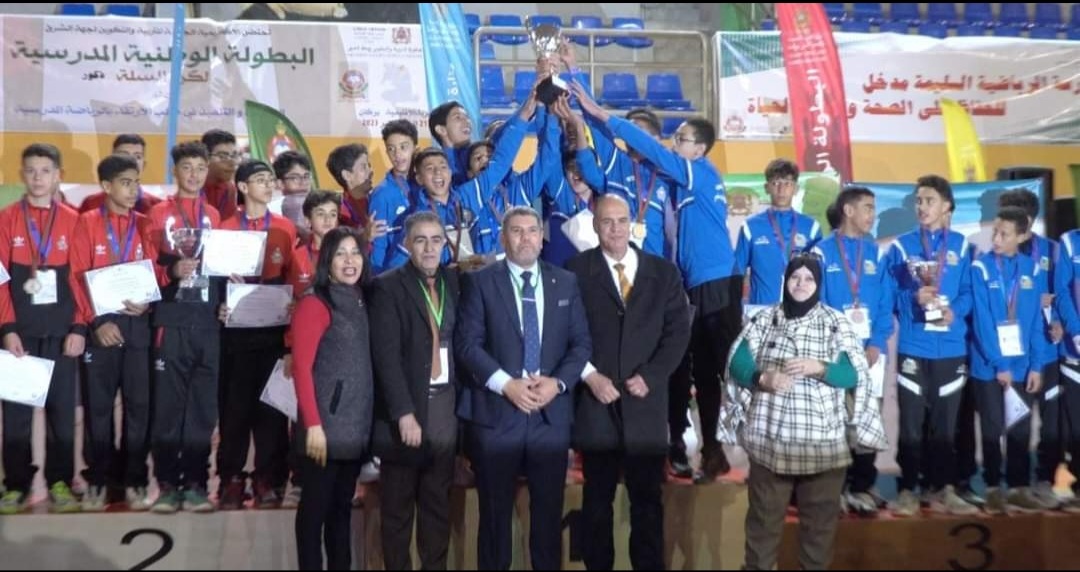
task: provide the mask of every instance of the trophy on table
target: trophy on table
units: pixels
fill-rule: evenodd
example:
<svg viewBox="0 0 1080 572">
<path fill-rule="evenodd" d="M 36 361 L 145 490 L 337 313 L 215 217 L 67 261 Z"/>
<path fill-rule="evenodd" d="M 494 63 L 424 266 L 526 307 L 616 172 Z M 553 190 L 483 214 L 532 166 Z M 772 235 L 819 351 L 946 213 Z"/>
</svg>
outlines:
<svg viewBox="0 0 1080 572">
<path fill-rule="evenodd" d="M 922 287 L 931 287 L 937 289 L 940 278 L 940 265 L 938 261 L 913 259 L 908 261 L 909 272 Z M 944 309 L 949 305 L 947 296 L 940 295 L 923 306 L 926 322 L 935 322 L 944 318 Z"/>
<path fill-rule="evenodd" d="M 166 223 L 165 235 L 172 251 L 186 259 L 197 259 L 201 256 L 204 246 L 205 230 L 201 228 L 176 228 L 174 219 L 170 218 Z M 180 281 L 175 301 L 182 302 L 209 302 L 209 277 L 199 275 L 197 266 L 194 272 Z"/>
<path fill-rule="evenodd" d="M 544 58 L 549 60 L 554 55 L 558 53 L 563 41 L 563 37 L 559 25 L 552 23 L 532 24 L 531 19 L 526 18 L 526 26 L 529 30 L 529 36 L 538 58 Z M 550 75 L 537 85 L 536 91 L 538 100 L 546 105 L 551 105 L 562 95 L 568 92 L 568 84 L 558 76 L 558 65 L 552 63 Z"/>
</svg>

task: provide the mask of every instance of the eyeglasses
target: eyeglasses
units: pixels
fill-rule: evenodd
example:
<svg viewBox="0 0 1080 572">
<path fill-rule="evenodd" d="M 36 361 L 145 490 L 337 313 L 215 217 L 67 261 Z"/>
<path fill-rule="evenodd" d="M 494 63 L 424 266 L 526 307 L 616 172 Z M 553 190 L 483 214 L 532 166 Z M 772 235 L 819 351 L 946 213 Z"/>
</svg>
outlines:
<svg viewBox="0 0 1080 572">
<path fill-rule="evenodd" d="M 275 179 L 269 176 L 257 176 L 251 178 L 246 182 L 250 185 L 270 186 L 275 184 Z"/>
<path fill-rule="evenodd" d="M 283 176 L 283 180 L 289 183 L 296 184 L 300 183 L 304 183 L 312 181 L 312 176 L 309 172 L 304 174 L 291 174 L 284 177 Z"/>
<path fill-rule="evenodd" d="M 697 144 L 697 140 L 680 135 L 676 135 L 673 139 L 676 144 L 691 143 Z"/>
<path fill-rule="evenodd" d="M 242 157 L 242 153 L 233 151 L 235 152 L 214 152 L 211 156 L 219 160 L 228 160 L 237 161 Z"/>
</svg>

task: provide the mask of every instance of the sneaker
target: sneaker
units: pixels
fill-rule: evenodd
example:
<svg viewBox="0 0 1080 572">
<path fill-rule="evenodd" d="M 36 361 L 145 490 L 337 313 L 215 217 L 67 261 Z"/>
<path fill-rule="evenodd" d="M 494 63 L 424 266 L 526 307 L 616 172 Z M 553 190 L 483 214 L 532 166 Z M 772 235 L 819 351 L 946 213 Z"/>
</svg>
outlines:
<svg viewBox="0 0 1080 572">
<path fill-rule="evenodd" d="M 943 489 L 932 496 L 930 507 L 931 511 L 942 514 L 947 514 L 959 516 L 970 516 L 978 513 L 980 509 L 976 506 L 968 503 L 959 497 L 952 485 L 946 485 Z"/>
<path fill-rule="evenodd" d="M 991 487 L 987 489 L 987 495 L 983 508 L 988 514 L 1005 515 L 1008 511 L 1006 494 L 1003 490 L 997 487 Z"/>
<path fill-rule="evenodd" d="M 293 509 L 298 508 L 302 493 L 302 487 L 295 485 L 291 485 L 281 502 L 281 508 Z"/>
<path fill-rule="evenodd" d="M 1035 496 L 1030 487 L 1019 487 L 1010 490 L 1007 498 L 1008 510 L 1024 513 L 1032 513 L 1044 510 L 1043 504 Z"/>
<path fill-rule="evenodd" d="M 973 489 L 968 486 L 964 486 L 957 489 L 956 490 L 959 497 L 966 502 L 974 506 L 982 508 L 987 502 L 987 500 L 978 495 Z"/>
<path fill-rule="evenodd" d="M 693 477 L 693 470 L 686 454 L 685 449 L 677 444 L 672 444 L 669 448 L 669 453 L 668 455 L 670 467 L 669 471 L 673 477 L 688 479 Z"/>
<path fill-rule="evenodd" d="M 220 510 L 239 510 L 245 507 L 243 506 L 245 495 L 245 480 L 240 477 L 233 477 L 227 484 L 223 485 L 219 493 L 219 506 Z"/>
<path fill-rule="evenodd" d="M 8 490 L 0 499 L 0 515 L 14 515 L 19 513 L 27 508 L 27 497 L 26 493 L 16 490 Z"/>
<path fill-rule="evenodd" d="M 90 486 L 82 498 L 81 509 L 84 512 L 101 512 L 105 511 L 107 504 L 107 488 L 98 486 Z"/>
<path fill-rule="evenodd" d="M 49 496 L 50 502 L 49 511 L 53 513 L 70 513 L 79 512 L 81 508 L 80 502 L 74 495 L 68 485 L 62 481 L 52 484 L 49 490 Z"/>
<path fill-rule="evenodd" d="M 379 480 L 381 462 L 378 457 L 373 457 L 371 461 L 362 466 L 358 479 L 360 483 L 368 483 L 375 482 Z"/>
<path fill-rule="evenodd" d="M 215 511 L 214 505 L 210 500 L 207 491 L 201 487 L 193 487 L 184 491 L 183 496 L 183 508 L 188 511 L 196 513 L 211 513 Z"/>
<path fill-rule="evenodd" d="M 921 508 L 920 499 L 915 493 L 909 490 L 904 490 L 899 493 L 898 499 L 893 504 L 891 508 L 893 515 L 897 517 L 911 517 L 917 515 Z"/>
<path fill-rule="evenodd" d="M 1067 513 L 1076 514 L 1080 514 L 1080 496 L 1074 496 L 1073 498 L 1063 502 L 1062 510 Z M 0 506 L 3 506 L 3 501 L 0 501 Z"/>
<path fill-rule="evenodd" d="M 150 507 L 149 496 L 146 487 L 129 487 L 125 489 L 124 497 L 129 510 L 139 512 L 147 511 Z"/>
<path fill-rule="evenodd" d="M 846 501 L 849 511 L 864 517 L 877 515 L 878 511 L 878 506 L 876 500 L 868 492 L 860 492 L 858 493 L 848 493 L 846 497 Z"/>
<path fill-rule="evenodd" d="M 1062 505 L 1062 501 L 1054 490 L 1050 482 L 1043 481 L 1036 484 L 1031 490 L 1032 494 L 1035 498 L 1042 506 L 1044 510 L 1056 510 L 1060 509 Z"/>
<path fill-rule="evenodd" d="M 171 485 L 162 485 L 159 495 L 155 502 L 150 506 L 150 511 L 157 514 L 171 514 L 175 513 L 179 510 L 181 503 L 181 492 Z"/>
<path fill-rule="evenodd" d="M 254 486 L 255 491 L 254 498 L 254 507 L 258 509 L 276 509 L 281 507 L 282 500 L 281 497 L 273 487 L 257 482 Z"/>
<path fill-rule="evenodd" d="M 701 480 L 705 482 L 712 482 L 718 477 L 728 473 L 730 470 L 730 464 L 721 445 L 716 445 L 710 448 L 706 448 L 702 455 Z"/>
</svg>

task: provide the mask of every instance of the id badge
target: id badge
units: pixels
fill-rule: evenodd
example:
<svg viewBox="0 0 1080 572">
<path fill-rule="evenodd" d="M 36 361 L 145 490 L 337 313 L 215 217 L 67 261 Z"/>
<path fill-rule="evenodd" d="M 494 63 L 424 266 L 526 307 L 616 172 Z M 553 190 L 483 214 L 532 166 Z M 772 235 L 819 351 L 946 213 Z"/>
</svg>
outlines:
<svg viewBox="0 0 1080 572">
<path fill-rule="evenodd" d="M 999 345 L 1003 357 L 1017 357 L 1025 355 L 1023 349 L 1021 342 L 1021 333 L 1019 324 L 1012 322 L 998 324 L 997 330 Z"/>
<path fill-rule="evenodd" d="M 844 312 L 859 339 L 864 340 L 868 340 L 871 336 L 871 321 L 867 309 L 861 306 L 859 307 L 849 307 L 845 308 Z"/>
<path fill-rule="evenodd" d="M 56 304 L 58 301 L 58 295 L 57 272 L 54 270 L 37 270 L 36 277 L 39 287 L 36 293 L 32 297 L 32 305 L 39 306 Z"/>
</svg>

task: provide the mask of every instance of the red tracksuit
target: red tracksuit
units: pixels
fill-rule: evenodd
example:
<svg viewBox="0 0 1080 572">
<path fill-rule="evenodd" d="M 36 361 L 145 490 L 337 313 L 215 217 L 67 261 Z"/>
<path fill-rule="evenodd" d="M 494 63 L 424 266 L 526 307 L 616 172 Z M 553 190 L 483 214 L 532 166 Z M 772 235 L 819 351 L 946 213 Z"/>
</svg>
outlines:
<svg viewBox="0 0 1080 572">
<path fill-rule="evenodd" d="M 153 207 L 162 202 L 162 199 L 146 192 L 140 187 L 139 194 L 134 210 L 137 212 L 145 215 L 149 213 Z M 79 213 L 86 213 L 99 209 L 106 204 L 106 193 L 101 192 L 86 196 L 79 208 Z"/>
</svg>

